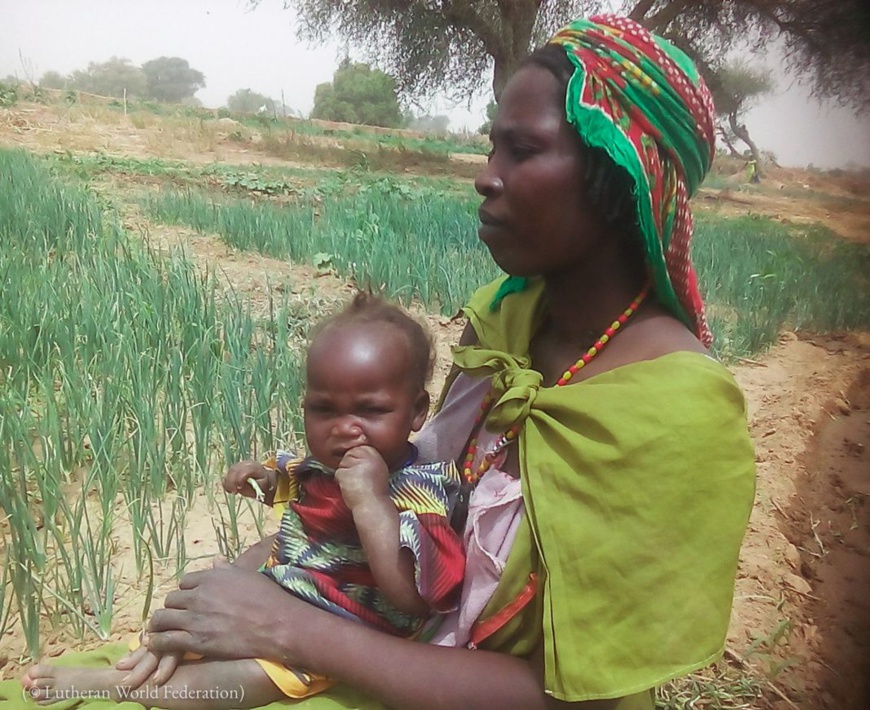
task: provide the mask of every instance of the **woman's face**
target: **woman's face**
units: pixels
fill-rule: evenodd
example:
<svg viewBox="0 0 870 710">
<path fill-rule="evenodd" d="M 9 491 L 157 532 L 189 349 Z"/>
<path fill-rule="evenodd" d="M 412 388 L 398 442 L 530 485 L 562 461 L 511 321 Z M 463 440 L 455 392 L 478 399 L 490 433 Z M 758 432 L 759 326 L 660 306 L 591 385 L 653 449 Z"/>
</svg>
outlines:
<svg viewBox="0 0 870 710">
<path fill-rule="evenodd" d="M 545 69 L 532 65 L 519 70 L 505 87 L 490 135 L 492 147 L 487 166 L 475 180 L 475 189 L 485 198 L 479 210 L 479 237 L 488 248 L 495 262 L 508 274 L 516 276 L 547 276 L 574 269 L 588 256 L 590 249 L 605 232 L 602 221 L 590 209 L 584 193 L 583 166 L 580 140 L 565 119 L 563 95 L 557 79 Z"/>
<path fill-rule="evenodd" d="M 316 337 L 309 350 L 306 370 L 307 382 L 303 405 L 306 440 L 311 455 L 326 466 L 337 468 L 346 452 L 357 446 L 368 445 L 377 449 L 392 472 L 404 463 L 410 451 L 408 440 L 410 432 L 419 430 L 426 417 L 429 400 L 425 390 L 412 386 L 409 374 L 411 370 L 411 355 L 407 338 L 393 326 L 379 324 L 350 323 L 326 328 Z"/>
</svg>

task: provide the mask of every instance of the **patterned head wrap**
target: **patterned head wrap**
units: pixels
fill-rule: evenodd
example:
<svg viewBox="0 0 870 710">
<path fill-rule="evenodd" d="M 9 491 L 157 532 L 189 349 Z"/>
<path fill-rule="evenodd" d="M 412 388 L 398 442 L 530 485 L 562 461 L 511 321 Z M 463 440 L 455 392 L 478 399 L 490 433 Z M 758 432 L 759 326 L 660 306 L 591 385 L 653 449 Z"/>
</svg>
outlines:
<svg viewBox="0 0 870 710">
<path fill-rule="evenodd" d="M 632 181 L 638 228 L 658 301 L 685 322 L 706 346 L 712 342 L 690 254 L 693 225 L 688 199 L 697 190 L 713 159 L 715 143 L 713 105 L 711 95 L 690 59 L 682 51 L 630 19 L 603 14 L 589 19 L 578 19 L 559 30 L 549 43 L 563 47 L 575 68 L 566 92 L 566 116 L 586 146 L 604 151 L 614 163 L 624 169 Z"/>
</svg>

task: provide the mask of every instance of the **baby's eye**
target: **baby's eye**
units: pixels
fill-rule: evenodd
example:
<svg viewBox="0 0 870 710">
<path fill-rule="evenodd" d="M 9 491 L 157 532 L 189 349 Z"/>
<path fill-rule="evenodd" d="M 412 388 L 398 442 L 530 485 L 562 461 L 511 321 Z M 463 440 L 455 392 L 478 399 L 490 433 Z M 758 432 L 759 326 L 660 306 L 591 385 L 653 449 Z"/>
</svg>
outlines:
<svg viewBox="0 0 870 710">
<path fill-rule="evenodd" d="M 376 405 L 371 405 L 364 408 L 364 413 L 371 415 L 381 415 L 389 413 L 392 410 L 388 407 Z"/>
</svg>

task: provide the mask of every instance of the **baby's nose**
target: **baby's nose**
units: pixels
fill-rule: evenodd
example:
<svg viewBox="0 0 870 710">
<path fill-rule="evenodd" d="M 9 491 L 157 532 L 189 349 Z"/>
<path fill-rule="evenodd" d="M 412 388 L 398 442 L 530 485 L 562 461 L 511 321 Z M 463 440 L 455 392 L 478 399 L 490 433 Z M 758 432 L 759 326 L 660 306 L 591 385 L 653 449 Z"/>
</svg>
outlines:
<svg viewBox="0 0 870 710">
<path fill-rule="evenodd" d="M 347 418 L 349 419 L 343 419 L 337 422 L 333 430 L 334 435 L 346 441 L 359 445 L 365 443 L 365 434 L 362 428 L 356 420 Z"/>
</svg>

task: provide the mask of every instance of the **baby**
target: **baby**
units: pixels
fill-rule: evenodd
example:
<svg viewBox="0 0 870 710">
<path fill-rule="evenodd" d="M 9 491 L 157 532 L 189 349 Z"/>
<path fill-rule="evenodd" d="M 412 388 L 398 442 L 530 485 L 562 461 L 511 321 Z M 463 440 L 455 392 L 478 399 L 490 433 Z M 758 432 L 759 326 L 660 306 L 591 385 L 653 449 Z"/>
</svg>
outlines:
<svg viewBox="0 0 870 710">
<path fill-rule="evenodd" d="M 422 427 L 430 404 L 426 386 L 434 361 L 431 340 L 424 328 L 401 309 L 361 292 L 348 307 L 316 328 L 307 356 L 304 425 L 309 456 L 301 459 L 282 452 L 264 464 L 248 460 L 231 466 L 222 483 L 227 491 L 261 499 L 267 504 L 284 507 L 279 531 L 271 543 L 271 552 L 263 565 L 263 542 L 242 554 L 235 564 L 256 567 L 294 595 L 331 612 L 401 636 L 414 636 L 433 613 L 451 610 L 458 601 L 464 569 L 462 543 L 448 522 L 461 485 L 455 463 L 420 464 L 408 436 Z M 36 665 L 22 679 L 31 696 L 43 701 L 68 697 L 69 687 L 105 692 L 115 701 L 127 699 L 168 709 L 190 707 L 190 689 L 245 689 L 242 707 L 257 707 L 284 697 L 305 697 L 331 685 L 328 679 L 269 660 L 179 662 L 175 656 L 158 656 L 143 648 L 116 668 L 101 670 Z M 144 678 L 146 683 L 133 688 L 130 678 Z M 225 707 L 240 707 L 238 697 L 232 697 Z M 170 692 L 173 687 L 184 688 L 186 693 Z M 209 707 L 224 706 L 216 699 Z"/>
</svg>

